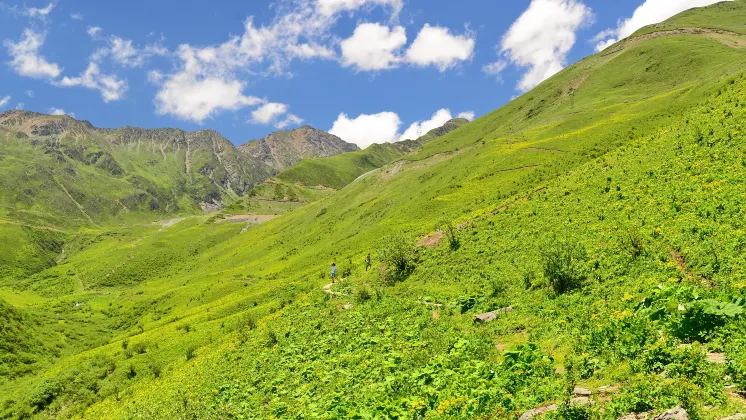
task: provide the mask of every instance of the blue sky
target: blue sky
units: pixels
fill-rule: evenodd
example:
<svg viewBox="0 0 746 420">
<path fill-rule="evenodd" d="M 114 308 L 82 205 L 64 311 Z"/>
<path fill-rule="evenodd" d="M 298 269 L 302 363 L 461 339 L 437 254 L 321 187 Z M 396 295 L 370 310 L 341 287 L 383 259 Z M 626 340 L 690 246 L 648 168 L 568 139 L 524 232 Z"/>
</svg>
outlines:
<svg viewBox="0 0 746 420">
<path fill-rule="evenodd" d="M 215 129 L 237 145 L 275 131 L 310 124 L 364 147 L 371 143 L 411 138 L 459 115 L 470 117 L 484 115 L 531 88 L 564 67 L 628 35 L 641 26 L 661 21 L 687 8 L 715 3 L 711 0 L 282 0 L 274 2 L 226 0 L 213 1 L 175 0 L 103 2 L 99 0 L 1 0 L 0 9 L 0 110 L 19 108 L 46 113 L 68 113 L 102 127 L 176 127 L 186 130 Z"/>
</svg>

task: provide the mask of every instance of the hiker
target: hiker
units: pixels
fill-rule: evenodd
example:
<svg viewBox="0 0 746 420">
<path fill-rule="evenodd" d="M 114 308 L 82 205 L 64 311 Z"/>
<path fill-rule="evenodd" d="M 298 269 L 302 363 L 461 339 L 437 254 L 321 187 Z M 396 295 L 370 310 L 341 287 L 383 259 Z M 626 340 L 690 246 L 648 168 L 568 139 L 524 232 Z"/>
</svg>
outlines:
<svg viewBox="0 0 746 420">
<path fill-rule="evenodd" d="M 335 263 L 332 263 L 331 268 L 331 279 L 333 283 L 336 279 L 337 267 Z"/>
<path fill-rule="evenodd" d="M 371 265 L 371 259 L 370 254 L 368 254 L 365 260 L 365 268 L 367 272 L 370 267 Z"/>
</svg>

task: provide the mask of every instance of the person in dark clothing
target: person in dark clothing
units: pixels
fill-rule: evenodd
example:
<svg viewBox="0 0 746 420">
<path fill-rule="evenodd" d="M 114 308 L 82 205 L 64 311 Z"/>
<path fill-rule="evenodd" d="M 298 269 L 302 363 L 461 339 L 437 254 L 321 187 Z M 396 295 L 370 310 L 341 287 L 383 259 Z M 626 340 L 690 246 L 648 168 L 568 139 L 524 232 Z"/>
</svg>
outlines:
<svg viewBox="0 0 746 420">
<path fill-rule="evenodd" d="M 365 260 L 365 266 L 367 272 L 370 267 L 371 267 L 371 259 L 370 254 L 368 254 Z"/>
</svg>

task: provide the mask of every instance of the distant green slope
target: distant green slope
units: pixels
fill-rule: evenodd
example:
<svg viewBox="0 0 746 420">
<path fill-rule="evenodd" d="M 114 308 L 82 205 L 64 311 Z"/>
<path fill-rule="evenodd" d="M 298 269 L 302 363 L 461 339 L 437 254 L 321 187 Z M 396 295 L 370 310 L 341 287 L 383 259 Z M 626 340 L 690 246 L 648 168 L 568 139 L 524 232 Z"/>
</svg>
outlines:
<svg viewBox="0 0 746 420">
<path fill-rule="evenodd" d="M 46 321 L 38 334 L 57 338 L 58 331 L 74 331 L 59 355 L 44 356 L 32 374 L 0 379 L 0 413 L 7 418 L 516 418 L 532 408 L 558 404 L 558 418 L 619 418 L 632 412 L 660 412 L 681 404 L 693 418 L 720 418 L 746 410 L 745 401 L 726 392 L 726 385 L 746 391 L 745 323 L 746 271 L 744 228 L 746 55 L 731 43 L 696 34 L 669 34 L 623 43 L 619 49 L 582 60 L 506 106 L 436 140 L 327 197 L 263 225 L 250 227 L 196 217 L 171 225 L 134 226 L 79 239 L 57 266 L 1 290 L 14 313 L 30 313 Z M 391 283 L 379 255 L 397 242 L 388 236 L 401 233 L 406 248 L 433 232 L 442 218 L 458 227 L 458 247 L 435 241 L 433 248 L 417 248 L 410 276 Z M 594 405 L 587 408 L 565 406 L 575 385 L 594 390 Z M 511 306 L 492 323 L 473 323 L 474 314 Z M 337 262 L 342 278 L 325 294 L 330 262 Z M 550 285 L 564 279 L 579 284 L 559 294 Z M 727 359 L 726 365 L 708 361 L 708 351 Z M 597 389 L 614 384 L 617 390 L 601 397 Z M 368 271 L 362 261 L 369 252 L 375 261 Z"/>
<path fill-rule="evenodd" d="M 398 143 L 374 144 L 362 151 L 347 153 L 323 159 L 306 159 L 277 175 L 275 179 L 292 184 L 299 184 L 311 187 L 318 186 L 340 189 L 367 172 L 377 169 L 414 150 L 468 123 L 466 119 L 460 118 L 448 121 L 444 126 L 436 128 L 416 140 L 408 140 Z"/>
<path fill-rule="evenodd" d="M 364 150 L 347 153 L 324 159 L 309 159 L 303 160 L 296 165 L 278 174 L 276 178 L 287 183 L 294 184 L 298 183 L 309 187 L 322 186 L 338 189 L 342 188 L 361 175 L 389 163 L 402 155 L 402 151 L 393 144 L 374 144 Z"/>
</svg>

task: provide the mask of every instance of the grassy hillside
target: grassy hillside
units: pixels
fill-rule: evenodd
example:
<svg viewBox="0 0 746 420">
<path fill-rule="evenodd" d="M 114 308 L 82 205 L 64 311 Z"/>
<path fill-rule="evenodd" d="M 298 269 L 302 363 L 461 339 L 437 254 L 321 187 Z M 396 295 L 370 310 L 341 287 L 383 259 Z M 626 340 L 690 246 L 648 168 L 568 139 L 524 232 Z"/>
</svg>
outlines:
<svg viewBox="0 0 746 420">
<path fill-rule="evenodd" d="M 29 363 L 30 369 L 0 378 L 0 412 L 5 417 L 178 418 L 515 418 L 531 408 L 556 401 L 559 418 L 617 418 L 630 412 L 661 411 L 681 404 L 693 418 L 717 418 L 746 409 L 736 390 L 746 390 L 746 320 L 746 280 L 743 225 L 746 80 L 746 58 L 735 44 L 699 34 L 673 33 L 619 44 L 615 50 L 585 59 L 497 111 L 459 129 L 313 203 L 266 224 L 250 228 L 206 217 L 77 234 L 51 268 L 0 289 L 5 311 L 39 320 L 33 337 L 52 337 L 58 350 Z M 592 406 L 566 405 L 576 384 L 594 391 Z M 474 324 L 474 314 L 508 307 L 493 323 Z M 324 292 L 330 262 L 337 262 L 342 279 Z M 732 11 L 717 6 L 699 11 L 704 22 Z M 452 240 L 432 233 L 454 226 Z M 370 252 L 375 262 L 367 271 L 362 260 Z M 601 396 L 597 389 L 608 384 L 617 389 Z M 38 255 L 50 257 L 56 253 L 39 246 Z M 414 247 L 423 237 L 433 247 Z M 746 10 L 746 2 L 733 2 L 738 11 Z"/>
<path fill-rule="evenodd" d="M 307 159 L 300 162 L 296 165 L 278 174 L 275 178 L 290 184 L 299 183 L 308 187 L 321 186 L 337 189 L 342 188 L 364 173 L 381 167 L 402 155 L 402 151 L 393 144 L 375 144 L 362 151 L 347 153 L 324 159 Z"/>
</svg>

